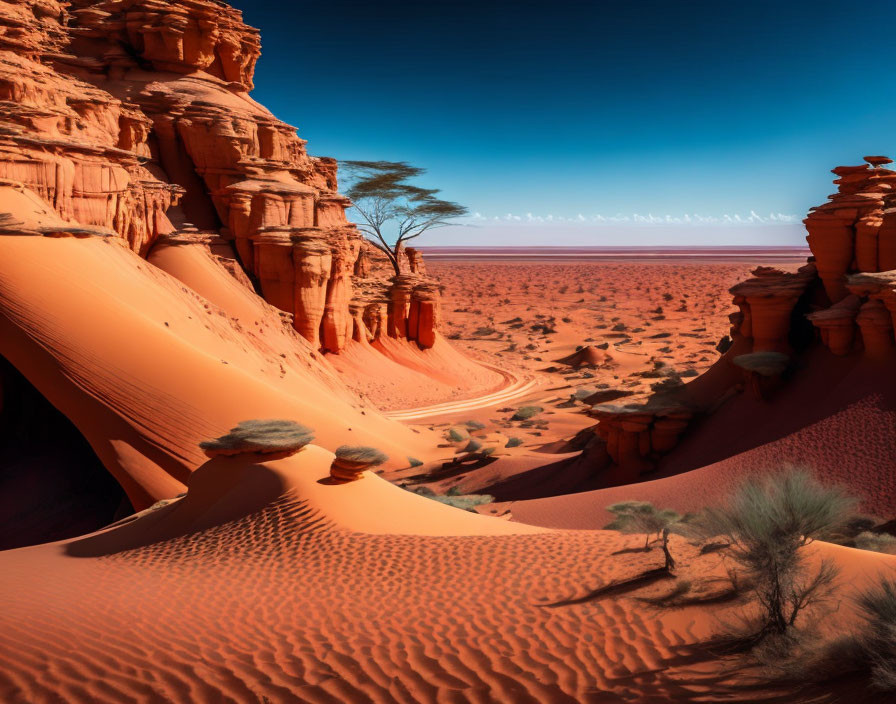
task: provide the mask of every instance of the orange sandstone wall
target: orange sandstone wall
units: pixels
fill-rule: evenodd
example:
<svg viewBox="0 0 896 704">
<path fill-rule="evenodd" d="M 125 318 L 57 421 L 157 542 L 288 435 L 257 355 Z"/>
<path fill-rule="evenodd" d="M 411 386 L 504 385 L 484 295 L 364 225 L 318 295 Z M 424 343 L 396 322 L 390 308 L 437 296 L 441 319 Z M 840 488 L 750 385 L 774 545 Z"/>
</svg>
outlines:
<svg viewBox="0 0 896 704">
<path fill-rule="evenodd" d="M 391 281 L 375 263 L 380 255 L 344 216 L 350 202 L 338 193 L 336 160 L 309 156 L 294 128 L 278 120 L 249 96 L 260 47 L 259 31 L 244 24 L 240 12 L 213 0 L 71 0 L 0 0 L 0 100 L 5 101 L 0 131 L 0 179 L 29 190 L 49 205 L 59 222 L 91 234 L 117 235 L 144 258 L 162 238 L 198 232 L 215 252 L 238 263 L 264 298 L 293 317 L 295 329 L 317 348 L 339 354 L 351 340 L 366 342 L 398 331 L 424 349 L 433 346 L 439 320 L 437 291 L 427 280 L 420 252 L 409 249 L 404 259 L 409 278 L 400 282 L 402 304 L 396 304 Z M 8 232 L 34 224 L 7 206 L 14 218 L 3 223 Z M 376 324 L 383 309 L 397 321 Z M 407 330 L 406 320 L 416 314 L 413 330 Z"/>
</svg>

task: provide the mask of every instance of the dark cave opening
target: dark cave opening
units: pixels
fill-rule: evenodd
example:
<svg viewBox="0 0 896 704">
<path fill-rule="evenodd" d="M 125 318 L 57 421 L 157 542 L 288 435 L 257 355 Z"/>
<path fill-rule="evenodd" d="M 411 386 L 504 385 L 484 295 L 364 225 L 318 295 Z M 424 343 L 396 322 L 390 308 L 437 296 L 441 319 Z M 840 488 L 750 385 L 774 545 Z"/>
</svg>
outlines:
<svg viewBox="0 0 896 704">
<path fill-rule="evenodd" d="M 124 491 L 100 461 L 87 441 L 69 419 L 52 405 L 8 360 L 0 356 L 0 550 L 65 539 L 91 532 L 133 513 L 133 509 Z"/>
</svg>

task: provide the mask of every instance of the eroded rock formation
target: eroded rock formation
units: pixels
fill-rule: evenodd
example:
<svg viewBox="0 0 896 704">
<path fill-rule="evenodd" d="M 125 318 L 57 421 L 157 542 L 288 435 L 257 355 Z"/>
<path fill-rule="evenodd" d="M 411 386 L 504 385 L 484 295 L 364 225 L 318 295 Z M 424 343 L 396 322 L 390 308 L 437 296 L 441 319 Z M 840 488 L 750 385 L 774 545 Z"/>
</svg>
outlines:
<svg viewBox="0 0 896 704">
<path fill-rule="evenodd" d="M 259 32 L 243 23 L 241 13 L 215 0 L 186 0 L 174 4 L 160 0 L 5 0 L 0 3 L 0 95 L 4 108 L 0 126 L 0 180 L 23 189 L 52 212 L 54 223 L 68 229 L 117 235 L 143 257 L 160 241 L 193 229 L 218 236 L 215 255 L 231 261 L 231 271 L 245 273 L 266 300 L 292 316 L 295 329 L 324 352 L 340 353 L 351 341 L 392 334 L 431 348 L 438 332 L 438 292 L 426 281 L 421 252 L 411 249 L 402 255 L 402 268 L 415 278 L 409 290 L 405 281 L 389 282 L 375 262 L 382 257 L 345 217 L 350 201 L 338 193 L 336 160 L 308 155 L 303 138 L 249 97 L 260 47 Z M 399 318 L 362 329 L 363 309 L 374 298 L 404 301 L 389 308 Z M 362 279 L 366 295 L 357 300 L 353 290 Z M 414 332 L 407 331 L 408 317 L 414 316 Z M 6 220 L 6 230 L 18 225 Z"/>
<path fill-rule="evenodd" d="M 595 451 L 593 456 L 620 469 L 626 482 L 656 467 L 663 454 L 672 449 L 692 418 L 709 413 L 733 396 L 745 392 L 760 402 L 772 402 L 798 366 L 799 358 L 813 346 L 822 344 L 835 356 L 894 363 L 896 353 L 896 172 L 885 167 L 893 161 L 883 156 L 868 156 L 861 166 L 841 166 L 833 169 L 838 189 L 825 204 L 811 209 L 804 222 L 812 255 L 807 264 L 793 273 L 763 266 L 754 270 L 751 278 L 729 289 L 738 312 L 731 314 L 731 337 L 719 349 L 723 356 L 709 372 L 679 388 L 658 390 L 653 396 L 622 405 L 605 403 L 593 406 L 590 413 L 600 421 L 593 432 L 604 441 L 606 452 Z"/>
</svg>

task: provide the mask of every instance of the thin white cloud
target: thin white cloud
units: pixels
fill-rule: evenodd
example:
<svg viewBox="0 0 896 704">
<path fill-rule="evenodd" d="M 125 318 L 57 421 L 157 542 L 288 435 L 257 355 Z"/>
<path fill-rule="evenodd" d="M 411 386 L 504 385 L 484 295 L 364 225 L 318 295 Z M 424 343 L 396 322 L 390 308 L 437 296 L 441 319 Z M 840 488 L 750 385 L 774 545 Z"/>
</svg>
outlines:
<svg viewBox="0 0 896 704">
<path fill-rule="evenodd" d="M 600 225 L 609 225 L 627 223 L 642 225 L 724 225 L 728 226 L 782 224 L 796 224 L 802 220 L 798 215 L 771 212 L 767 215 L 761 215 L 751 208 L 746 215 L 738 213 L 727 213 L 720 215 L 706 215 L 698 213 L 670 214 L 656 215 L 652 213 L 617 213 L 612 215 L 600 214 L 586 215 L 582 213 L 570 217 L 554 214 L 541 215 L 528 212 L 522 215 L 511 213 L 501 215 L 487 216 L 477 212 L 465 220 L 469 223 L 484 222 L 492 222 L 508 224 L 518 224 L 568 223 L 580 226 L 595 224 Z"/>
</svg>

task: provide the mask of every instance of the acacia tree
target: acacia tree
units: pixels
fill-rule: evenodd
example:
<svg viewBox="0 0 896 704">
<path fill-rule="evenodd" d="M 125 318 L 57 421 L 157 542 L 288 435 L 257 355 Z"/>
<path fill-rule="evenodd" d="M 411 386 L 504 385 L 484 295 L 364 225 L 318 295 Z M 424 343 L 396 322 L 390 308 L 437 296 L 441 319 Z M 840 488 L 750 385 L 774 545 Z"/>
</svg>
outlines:
<svg viewBox="0 0 896 704">
<path fill-rule="evenodd" d="M 438 198 L 439 189 L 428 189 L 413 185 L 407 181 L 423 174 L 426 170 L 403 162 L 373 161 L 343 161 L 342 166 L 348 173 L 351 184 L 346 193 L 361 217 L 359 228 L 367 237 L 369 241 L 387 256 L 397 275 L 401 273 L 400 266 L 401 251 L 406 242 L 419 236 L 428 229 L 448 225 L 452 219 L 466 215 L 468 211 L 464 206 Z"/>
<path fill-rule="evenodd" d="M 649 549 L 651 537 L 655 536 L 662 539 L 661 546 L 665 560 L 665 569 L 671 571 L 675 569 L 675 563 L 668 546 L 669 535 L 672 528 L 682 520 L 678 513 L 670 509 L 658 509 L 648 502 L 630 500 L 616 503 L 607 507 L 607 511 L 614 514 L 614 520 L 605 526 L 605 529 L 614 530 L 629 534 L 645 534 L 645 540 L 644 551 Z"/>
</svg>

